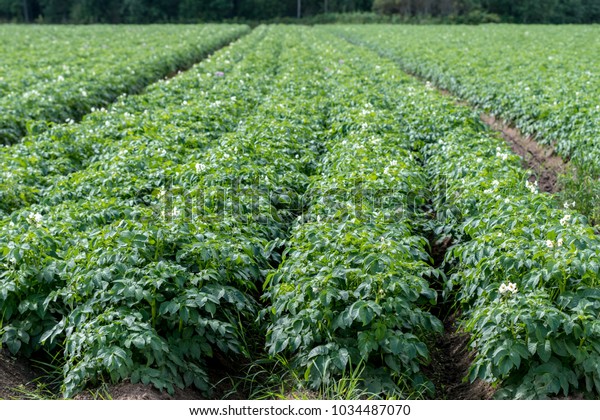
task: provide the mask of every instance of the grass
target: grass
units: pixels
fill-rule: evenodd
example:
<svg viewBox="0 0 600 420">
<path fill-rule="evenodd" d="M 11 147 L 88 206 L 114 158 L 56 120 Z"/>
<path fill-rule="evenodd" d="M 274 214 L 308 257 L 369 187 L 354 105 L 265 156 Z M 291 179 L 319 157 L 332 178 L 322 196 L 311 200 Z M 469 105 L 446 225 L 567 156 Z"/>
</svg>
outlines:
<svg viewBox="0 0 600 420">
<path fill-rule="evenodd" d="M 366 366 L 361 362 L 356 366 L 347 368 L 338 380 L 330 382 L 315 390 L 305 387 L 306 382 L 300 371 L 293 366 L 282 354 L 257 360 L 251 363 L 246 367 L 244 375 L 236 376 L 229 376 L 223 379 L 213 387 L 213 391 L 227 387 L 227 392 L 218 396 L 223 399 L 239 399 L 240 397 L 251 400 L 380 400 L 383 396 L 368 391 L 365 387 L 362 375 Z M 399 388 L 399 393 L 385 396 L 386 399 L 426 399 L 426 390 L 410 391 Z"/>
<path fill-rule="evenodd" d="M 559 184 L 559 191 L 556 196 L 561 204 L 567 203 L 572 206 L 573 201 L 575 204 L 574 208 L 589 219 L 589 223 L 597 228 L 600 224 L 600 176 L 597 174 L 598 170 L 595 170 L 591 167 L 577 167 L 569 165 L 565 174 L 560 175 L 558 180 Z"/>
</svg>

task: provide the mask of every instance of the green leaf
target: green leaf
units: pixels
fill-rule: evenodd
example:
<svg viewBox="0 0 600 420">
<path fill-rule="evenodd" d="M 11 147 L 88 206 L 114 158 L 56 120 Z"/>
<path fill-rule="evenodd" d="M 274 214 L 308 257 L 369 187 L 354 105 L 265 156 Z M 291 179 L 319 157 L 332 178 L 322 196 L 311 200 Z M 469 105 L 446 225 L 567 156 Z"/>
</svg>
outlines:
<svg viewBox="0 0 600 420">
<path fill-rule="evenodd" d="M 538 347 L 538 343 L 532 340 L 529 340 L 527 344 L 528 351 L 529 351 L 531 355 L 535 355 L 536 352 Z"/>
<path fill-rule="evenodd" d="M 333 358 L 332 360 L 334 365 L 340 370 L 344 370 L 349 361 L 349 354 L 346 348 L 340 348 Z"/>
<path fill-rule="evenodd" d="M 544 362 L 548 362 L 550 360 L 551 354 L 551 348 L 550 344 L 548 340 L 544 340 L 546 341 L 542 343 L 538 343 L 537 348 L 537 353 Z"/>
<path fill-rule="evenodd" d="M 501 359 L 498 365 L 498 370 L 501 376 L 506 376 L 512 368 L 514 364 L 511 358 L 507 356 Z"/>
</svg>

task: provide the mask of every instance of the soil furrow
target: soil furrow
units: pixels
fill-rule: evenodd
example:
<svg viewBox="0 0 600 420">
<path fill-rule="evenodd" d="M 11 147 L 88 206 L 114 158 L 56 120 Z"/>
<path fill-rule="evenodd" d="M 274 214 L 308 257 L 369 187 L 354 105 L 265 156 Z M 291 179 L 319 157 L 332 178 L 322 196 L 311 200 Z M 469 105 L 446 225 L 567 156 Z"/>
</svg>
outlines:
<svg viewBox="0 0 600 420">
<path fill-rule="evenodd" d="M 451 302 L 445 301 L 438 306 L 436 316 L 444 323 L 444 331 L 442 335 L 436 337 L 429 346 L 431 353 L 431 363 L 424 371 L 435 385 L 435 400 L 483 400 L 492 398 L 494 391 L 491 385 L 478 379 L 472 383 L 466 379 L 475 354 L 469 347 L 470 335 L 460 330 L 459 324 L 460 314 Z M 430 236 L 431 250 L 430 254 L 434 261 L 434 267 L 444 269 L 444 260 L 447 250 L 452 244 L 452 237 L 448 236 L 437 238 Z M 442 295 L 443 284 L 432 282 L 437 287 L 438 297 Z"/>
<path fill-rule="evenodd" d="M 27 362 L 9 355 L 9 353 L 3 349 L 0 349 L 0 400 L 5 399 L 19 399 L 23 398 L 23 393 L 18 390 L 33 390 L 32 384 L 39 375 L 31 368 Z"/>
<path fill-rule="evenodd" d="M 536 134 L 524 135 L 512 122 L 481 111 L 480 116 L 481 121 L 494 131 L 498 132 L 515 153 L 523 158 L 523 165 L 534 172 L 540 191 L 553 194 L 559 191 L 558 177 L 566 171 L 567 162 L 557 155 L 553 147 L 543 145 L 535 139 L 539 138 Z M 446 89 L 440 88 L 432 81 L 418 74 L 408 70 L 395 59 L 368 45 L 340 35 L 339 36 L 352 44 L 364 47 L 376 53 L 380 56 L 394 60 L 403 72 L 434 88 L 443 95 L 450 97 L 459 105 L 478 110 L 476 106 Z"/>
<path fill-rule="evenodd" d="M 542 145 L 534 140 L 534 136 L 525 136 L 519 130 L 500 118 L 482 112 L 479 118 L 487 125 L 496 131 L 500 132 L 503 138 L 510 146 L 513 152 L 517 154 L 523 158 L 523 162 L 526 167 L 532 169 L 536 175 L 540 191 L 551 193 L 556 193 L 558 189 L 557 179 L 560 174 L 565 173 L 566 163 L 562 158 L 558 156 L 552 147 Z"/>
</svg>

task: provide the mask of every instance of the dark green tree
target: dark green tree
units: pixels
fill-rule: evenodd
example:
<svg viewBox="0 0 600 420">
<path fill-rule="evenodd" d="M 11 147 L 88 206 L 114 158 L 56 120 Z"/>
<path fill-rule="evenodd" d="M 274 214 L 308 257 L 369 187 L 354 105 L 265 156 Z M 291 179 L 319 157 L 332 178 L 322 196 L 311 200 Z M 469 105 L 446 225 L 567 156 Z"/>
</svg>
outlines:
<svg viewBox="0 0 600 420">
<path fill-rule="evenodd" d="M 41 20 L 48 23 L 132 23 L 217 21 L 234 18 L 242 20 L 264 20 L 297 17 L 297 4 L 301 1 L 303 18 L 323 13 L 343 13 L 372 10 L 384 14 L 398 14 L 406 16 L 450 16 L 458 22 L 468 22 L 471 15 L 496 14 L 504 21 L 520 23 L 587 23 L 600 22 L 600 0 L 5 0 L 0 0 L 0 21 L 32 21 Z"/>
<path fill-rule="evenodd" d="M 12 20 L 17 19 L 25 21 L 29 21 L 29 14 L 28 5 L 26 1 L 20 0 L 0 0 L 0 19 L 5 20 Z M 25 10 L 27 10 L 27 16 L 25 16 Z"/>
<path fill-rule="evenodd" d="M 217 21 L 226 18 L 232 17 L 234 8 L 233 0 L 180 0 L 178 11 L 179 16 L 182 21 Z"/>
<path fill-rule="evenodd" d="M 78 0 L 40 0 L 39 2 L 42 16 L 45 21 L 55 23 L 66 23 L 70 21 L 71 17 L 71 11 L 75 4 Z"/>
</svg>

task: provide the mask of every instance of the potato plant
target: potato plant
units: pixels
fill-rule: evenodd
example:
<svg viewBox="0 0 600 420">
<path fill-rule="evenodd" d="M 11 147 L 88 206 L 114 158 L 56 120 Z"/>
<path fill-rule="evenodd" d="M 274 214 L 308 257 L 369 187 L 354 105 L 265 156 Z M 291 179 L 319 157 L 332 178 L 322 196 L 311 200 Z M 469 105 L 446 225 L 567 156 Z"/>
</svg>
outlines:
<svg viewBox="0 0 600 420">
<path fill-rule="evenodd" d="M 584 218 L 571 210 L 573 203 L 564 203 L 561 209 L 551 197 L 538 192 L 535 183 L 528 180 L 517 159 L 503 157 L 509 155 L 502 141 L 494 137 L 467 128 L 457 130 L 428 149 L 430 170 L 438 187 L 437 203 L 446 216 L 440 229 L 460 239 L 448 252 L 446 260 L 451 273 L 446 291 L 454 291 L 464 310 L 465 329 L 473 334 L 473 344 L 478 352 L 469 377 L 499 382 L 503 388 L 498 395 L 516 398 L 542 398 L 562 392 L 566 395 L 574 389 L 598 394 L 600 382 L 598 359 L 600 355 L 599 302 L 598 285 L 600 261 L 600 242 Z"/>
<path fill-rule="evenodd" d="M 64 361 L 63 395 L 72 396 L 91 379 L 142 381 L 172 391 L 174 387 L 195 386 L 206 391 L 209 386 L 204 364 L 217 352 L 247 354 L 246 335 L 251 329 L 258 309 L 256 299 L 266 271 L 280 258 L 270 242 L 284 237 L 294 217 L 295 201 L 307 185 L 306 162 L 315 160 L 313 141 L 322 127 L 322 112 L 315 97 L 320 91 L 306 92 L 298 74 L 305 70 L 295 50 L 288 48 L 295 36 L 271 28 L 257 38 L 248 38 L 231 48 L 261 53 L 261 77 L 241 79 L 235 71 L 207 75 L 207 88 L 220 83 L 235 87 L 241 102 L 245 91 L 236 87 L 248 84 L 248 102 L 256 101 L 257 107 L 248 107 L 246 116 L 220 132 L 204 132 L 210 124 L 195 124 L 190 108 L 199 110 L 196 117 L 204 115 L 206 107 L 219 107 L 211 96 L 190 95 L 188 107 L 172 115 L 170 122 L 178 135 L 168 128 L 139 138 L 130 133 L 130 124 L 117 125 L 105 135 L 123 140 L 111 145 L 116 154 L 93 156 L 94 163 L 88 169 L 77 172 L 59 188 L 48 188 L 48 201 L 18 210 L 2 221 L 2 279 L 0 296 L 3 309 L 2 340 L 11 351 L 26 354 L 40 348 L 61 354 Z M 225 50 L 210 60 L 215 66 L 231 63 L 231 51 Z M 256 57 L 252 52 L 239 60 L 239 70 L 248 69 Z M 177 80 L 173 78 L 173 105 L 182 106 Z M 303 94 L 303 101 L 283 94 L 295 91 Z M 112 122 L 110 112 L 94 116 Z M 171 102 L 162 95 L 159 106 L 166 107 Z M 130 117 L 146 121 L 145 112 Z M 79 134 L 86 137 L 88 130 L 81 124 Z M 230 89 L 229 104 L 238 102 Z M 102 174 L 93 181 L 92 172 Z M 109 178 L 101 170 L 105 166 Z"/>
<path fill-rule="evenodd" d="M 329 386 L 344 373 L 363 365 L 362 386 L 375 394 L 405 396 L 412 392 L 432 391 L 432 385 L 420 370 L 430 360 L 425 338 L 443 330 L 440 321 L 427 310 L 436 303 L 436 292 L 429 286 L 428 279 L 441 275 L 430 264 L 427 241 L 422 235 L 420 210 L 426 199 L 426 178 L 408 136 L 401 134 L 400 122 L 395 120 L 395 100 L 389 98 L 395 82 L 387 79 L 398 73 L 392 64 L 382 68 L 372 62 L 372 54 L 358 54 L 346 43 L 321 33 L 314 54 L 331 68 L 328 83 L 334 86 L 335 107 L 330 110 L 329 128 L 323 140 L 326 150 L 306 194 L 307 212 L 298 218 L 287 244 L 283 263 L 267 278 L 266 295 L 272 303 L 267 344 L 270 354 L 288 354 L 312 387 Z"/>
<path fill-rule="evenodd" d="M 106 106 L 122 94 L 139 92 L 150 83 L 192 64 L 213 51 L 250 31 L 246 25 L 171 25 L 149 26 L 37 26 L 3 25 L 0 29 L 2 44 L 0 70 L 0 143 L 11 144 L 17 142 L 28 132 L 35 133 L 45 129 L 49 123 L 60 123 L 79 119 L 92 108 Z"/>
<path fill-rule="evenodd" d="M 596 99 L 600 93 L 600 76 L 595 70 L 599 65 L 600 50 L 596 41 L 600 35 L 600 29 L 592 25 L 555 27 L 528 25 L 432 26 L 417 26 L 361 25 L 357 26 L 336 27 L 332 29 L 351 40 L 365 45 L 398 62 L 404 69 L 423 77 L 496 115 L 512 121 L 526 133 L 534 133 L 547 144 L 555 144 L 557 150 L 562 156 L 597 166 L 599 149 L 592 139 L 599 137 L 600 109 Z"/>
<path fill-rule="evenodd" d="M 576 209 L 587 216 L 594 225 L 600 224 L 600 211 L 597 204 L 600 197 L 600 158 L 600 149 L 596 141 L 600 133 L 600 106 L 597 100 L 600 93 L 600 76 L 596 70 L 599 66 L 598 27 L 584 25 L 565 27 L 526 25 L 438 26 L 409 26 L 361 25 L 329 28 L 334 32 L 356 44 L 369 46 L 383 56 L 394 59 L 406 71 L 415 74 L 452 93 L 494 116 L 498 116 L 518 127 L 523 133 L 532 135 L 536 141 L 552 147 L 566 163 L 565 170 L 558 174 L 558 186 L 562 200 L 576 201 Z"/>
<path fill-rule="evenodd" d="M 144 154 L 165 154 L 179 150 L 178 158 L 170 154 L 170 158 L 176 161 L 186 156 L 185 149 L 193 147 L 199 150 L 219 137 L 221 133 L 232 130 L 242 116 L 255 106 L 266 85 L 247 83 L 255 78 L 252 74 L 260 68 L 267 75 L 278 65 L 270 60 L 268 51 L 252 48 L 264 35 L 265 28 L 258 28 L 245 40 L 221 52 L 224 56 L 217 61 L 209 58 L 178 77 L 153 84 L 140 95 L 124 96 L 107 109 L 101 108 L 87 115 L 81 123 L 56 125 L 44 133 L 28 136 L 20 143 L 0 149 L 0 215 L 7 215 L 18 208 L 44 201 L 50 204 L 60 202 L 78 192 L 87 196 L 93 188 L 93 183 L 102 182 L 102 175 L 117 177 L 118 166 L 138 164 L 138 170 L 148 169 L 152 166 L 159 171 L 150 156 L 143 158 Z M 112 182 L 113 189 L 120 191 L 145 191 L 141 186 L 126 185 Z M 131 157 L 136 146 L 140 152 L 135 164 Z M 172 145 L 164 144 L 163 135 L 173 140 Z M 238 66 L 236 64 L 246 56 L 251 57 Z M 82 184 L 80 188 L 69 188 L 74 183 Z"/>
<path fill-rule="evenodd" d="M 600 242 L 573 200 L 563 201 L 539 192 L 535 181 L 499 137 L 488 132 L 476 113 L 402 72 L 395 59 L 381 57 L 381 45 L 391 57 L 401 50 L 394 35 L 384 42 L 374 27 L 355 28 L 261 26 L 182 74 L 150 85 L 140 94 L 119 97 L 112 105 L 92 111 L 80 120 L 53 125 L 39 132 L 34 129 L 20 142 L 0 148 L 0 342 L 12 352 L 31 357 L 45 351 L 62 366 L 61 392 L 69 398 L 91 383 L 131 380 L 171 391 L 191 385 L 210 394 L 212 366 L 240 364 L 268 356 L 292 369 L 312 389 L 328 390 L 349 377 L 372 397 L 438 396 L 430 379 L 432 348 L 444 327 L 436 315 L 456 310 L 461 330 L 470 334 L 474 361 L 465 380 L 481 379 L 492 384 L 497 398 L 545 398 L 577 391 L 593 397 L 600 395 L 600 292 Z M 52 77 L 45 66 L 39 73 L 0 85 L 1 101 L 32 79 Z M 247 31 L 243 26 L 215 26 L 211 46 Z M 2 63 L 6 73 L 20 67 Z"/>
<path fill-rule="evenodd" d="M 433 206 L 437 216 L 435 227 L 438 236 L 451 235 L 454 245 L 447 253 L 445 269 L 449 275 L 444 295 L 461 303 L 465 330 L 471 333 L 477 354 L 469 379 L 482 378 L 499 386 L 497 397 L 538 398 L 580 390 L 596 395 L 598 380 L 597 288 L 599 260 L 598 240 L 584 218 L 573 210 L 574 202 L 558 203 L 550 197 L 537 191 L 537 186 L 521 168 L 520 162 L 499 139 L 488 134 L 475 115 L 443 98 L 428 87 L 412 81 L 401 84 L 402 90 L 397 93 L 413 106 L 413 113 L 402 112 L 404 122 L 420 135 L 414 138 L 424 155 L 425 166 L 433 189 Z"/>
</svg>

